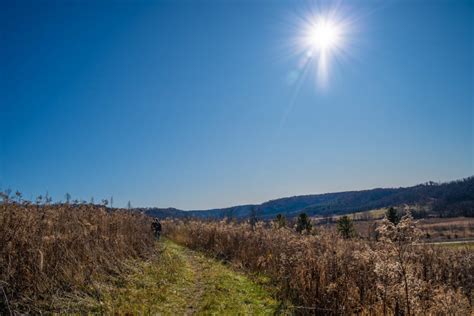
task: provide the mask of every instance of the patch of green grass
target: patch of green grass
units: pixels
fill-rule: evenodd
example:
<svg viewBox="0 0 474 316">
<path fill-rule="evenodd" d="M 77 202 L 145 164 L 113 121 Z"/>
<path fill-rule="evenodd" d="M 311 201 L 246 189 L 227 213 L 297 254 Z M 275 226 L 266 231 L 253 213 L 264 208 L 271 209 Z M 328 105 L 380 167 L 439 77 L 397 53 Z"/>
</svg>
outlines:
<svg viewBox="0 0 474 316">
<path fill-rule="evenodd" d="M 131 314 L 144 313 L 165 313 L 173 310 L 180 311 L 180 306 L 186 305 L 185 298 L 180 295 L 178 290 L 191 286 L 191 277 L 183 259 L 178 253 L 169 250 L 164 246 L 160 251 L 160 255 L 148 262 L 135 262 L 136 266 L 131 274 L 119 278 L 117 282 L 101 288 L 102 295 L 100 303 L 101 311 L 109 313 L 119 312 L 122 314 L 133 313 Z"/>
<path fill-rule="evenodd" d="M 270 294 L 267 290 L 242 274 L 235 271 L 221 263 L 206 257 L 202 254 L 180 246 L 168 240 L 164 240 L 159 243 L 160 253 L 155 259 L 147 262 L 135 262 L 134 272 L 126 276 L 121 277 L 111 284 L 100 286 L 101 297 L 99 306 L 94 310 L 109 314 L 152 314 L 171 315 L 182 314 L 215 315 L 219 314 L 234 315 L 268 315 L 273 314 L 277 311 L 279 304 Z"/>
<path fill-rule="evenodd" d="M 273 314 L 278 306 L 276 301 L 261 287 L 244 276 L 233 271 L 219 263 L 218 265 L 213 265 L 213 269 L 209 269 L 206 274 L 205 288 L 207 289 L 202 297 L 199 309 L 207 314 L 220 314 L 224 313 L 236 315 L 236 314 L 249 315 L 249 314 L 256 315 Z"/>
</svg>

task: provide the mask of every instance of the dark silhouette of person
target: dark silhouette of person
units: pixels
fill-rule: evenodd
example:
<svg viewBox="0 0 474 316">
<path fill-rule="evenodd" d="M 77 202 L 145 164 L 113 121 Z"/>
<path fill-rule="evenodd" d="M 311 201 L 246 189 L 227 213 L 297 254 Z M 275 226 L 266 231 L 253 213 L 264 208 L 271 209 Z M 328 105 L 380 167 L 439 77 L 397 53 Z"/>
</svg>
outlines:
<svg viewBox="0 0 474 316">
<path fill-rule="evenodd" d="M 155 218 L 152 223 L 152 229 L 155 236 L 158 240 L 160 238 L 162 227 L 160 222 Z"/>
</svg>

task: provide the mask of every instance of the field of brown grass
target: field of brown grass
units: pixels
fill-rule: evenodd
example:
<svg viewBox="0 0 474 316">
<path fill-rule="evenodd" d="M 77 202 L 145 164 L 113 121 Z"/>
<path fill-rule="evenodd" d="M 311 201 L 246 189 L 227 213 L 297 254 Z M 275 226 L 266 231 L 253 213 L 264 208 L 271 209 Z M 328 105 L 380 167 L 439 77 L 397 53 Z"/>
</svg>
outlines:
<svg viewBox="0 0 474 316">
<path fill-rule="evenodd" d="M 417 226 L 423 233 L 421 239 L 427 242 L 450 241 L 474 240 L 474 218 L 466 217 L 455 217 L 453 218 L 426 218 L 417 220 Z M 377 210 L 376 216 L 366 217 L 367 213 L 362 215 L 358 214 L 348 216 L 354 220 L 354 226 L 358 235 L 364 238 L 373 237 L 377 226 L 382 222 L 383 214 L 382 210 Z M 336 220 L 340 217 L 335 217 L 330 220 L 319 218 L 313 219 L 313 223 L 319 227 L 325 227 L 325 229 L 330 229 L 335 230 L 336 226 Z"/>
<path fill-rule="evenodd" d="M 419 221 L 420 228 L 426 233 L 425 238 L 430 239 L 434 241 L 441 240 L 470 240 L 474 239 L 474 218 L 457 217 L 455 218 L 433 218 L 423 219 Z"/>
<path fill-rule="evenodd" d="M 416 228 L 414 221 L 408 217 L 395 227 L 386 220 L 378 229 L 378 241 L 358 238 L 346 239 L 339 236 L 335 230 L 318 227 L 310 233 L 297 234 L 292 228 L 281 228 L 260 222 L 255 225 L 223 221 L 218 222 L 188 221 L 173 220 L 164 222 L 165 235 L 177 242 L 193 249 L 200 250 L 239 267 L 244 270 L 268 276 L 279 291 L 280 300 L 290 302 L 298 313 L 305 314 L 345 315 L 354 314 L 371 315 L 382 314 L 413 315 L 422 314 L 445 315 L 469 315 L 473 312 L 474 268 L 474 253 L 466 248 L 455 249 L 418 244 L 419 239 L 423 233 Z"/>
<path fill-rule="evenodd" d="M 0 207 L 0 314 L 23 313 L 37 313 L 57 310 L 56 302 L 65 302 L 66 305 L 60 306 L 62 312 L 73 312 L 67 306 L 73 297 L 85 295 L 95 296 L 97 291 L 94 287 L 95 281 L 105 276 L 121 274 L 126 270 L 125 261 L 134 258 L 147 258 L 154 250 L 154 238 L 150 229 L 150 219 L 142 214 L 120 211 L 110 211 L 104 207 L 91 205 L 72 205 L 68 204 L 54 205 L 38 205 L 27 202 L 14 202 L 6 200 Z"/>
<path fill-rule="evenodd" d="M 396 226 L 386 220 L 354 221 L 358 233 L 351 238 L 342 238 L 333 224 L 315 225 L 311 231 L 297 232 L 292 224 L 286 227 L 273 222 L 251 222 L 180 220 L 162 221 L 165 235 L 178 243 L 216 258 L 254 276 L 271 280 L 267 285 L 273 289 L 282 305 L 296 314 L 339 315 L 359 314 L 363 315 L 396 314 L 470 315 L 473 311 L 474 271 L 474 253 L 471 248 L 462 246 L 451 247 L 423 244 L 428 230 L 435 240 L 438 233 L 471 236 L 473 221 L 466 218 L 448 219 L 427 219 L 416 222 L 408 215 Z M 151 230 L 151 218 L 136 212 L 112 210 L 102 206 L 86 204 L 45 204 L 5 199 L 0 206 L 0 314 L 38 314 L 46 312 L 79 313 L 91 310 L 104 311 L 104 293 L 136 293 L 120 285 L 133 272 L 142 275 L 133 268 L 153 259 L 153 271 L 167 271 L 166 262 L 156 251 L 156 242 Z M 146 297 L 154 302 L 160 294 L 148 291 Z M 132 298 L 124 295 L 120 301 L 128 305 Z M 158 277 L 153 273 L 147 276 L 154 280 Z M 137 294 L 142 286 L 141 280 L 137 285 Z"/>
</svg>

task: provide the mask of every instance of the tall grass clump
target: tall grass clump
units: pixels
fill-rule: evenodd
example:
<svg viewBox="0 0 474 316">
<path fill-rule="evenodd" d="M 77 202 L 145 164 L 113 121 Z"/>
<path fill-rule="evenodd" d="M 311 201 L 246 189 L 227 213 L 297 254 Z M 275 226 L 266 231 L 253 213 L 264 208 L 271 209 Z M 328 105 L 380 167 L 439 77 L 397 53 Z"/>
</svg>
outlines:
<svg viewBox="0 0 474 316">
<path fill-rule="evenodd" d="M 191 248 L 201 250 L 255 273 L 262 273 L 269 277 L 279 290 L 280 299 L 291 302 L 296 314 L 339 315 L 359 314 L 366 315 L 416 315 L 420 314 L 435 315 L 469 315 L 472 311 L 472 298 L 474 287 L 474 256 L 472 251 L 436 248 L 418 243 L 419 232 L 408 214 L 396 225 L 385 219 L 378 229 L 379 238 L 375 242 L 354 237 L 348 238 L 335 231 L 322 228 L 308 232 L 298 233 L 295 229 L 273 224 L 258 223 L 254 225 L 224 221 L 215 222 L 171 220 L 164 222 L 164 233 L 170 238 Z"/>
<path fill-rule="evenodd" d="M 55 300 L 77 294 L 97 295 L 93 282 L 105 276 L 116 275 L 124 271 L 126 260 L 146 257 L 152 254 L 154 247 L 154 238 L 150 229 L 150 219 L 142 214 L 123 211 L 112 211 L 102 206 L 87 204 L 34 204 L 24 201 L 11 201 L 5 194 L 3 203 L 0 202 L 0 315 L 17 312 L 34 313 L 55 308 L 52 304 Z"/>
</svg>

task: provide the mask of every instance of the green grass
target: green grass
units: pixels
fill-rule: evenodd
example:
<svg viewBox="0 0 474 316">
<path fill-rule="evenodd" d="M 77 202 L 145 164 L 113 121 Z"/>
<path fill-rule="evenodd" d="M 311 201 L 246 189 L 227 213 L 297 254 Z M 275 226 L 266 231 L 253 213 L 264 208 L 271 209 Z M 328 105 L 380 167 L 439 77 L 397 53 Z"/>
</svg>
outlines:
<svg viewBox="0 0 474 316">
<path fill-rule="evenodd" d="M 178 314 L 215 315 L 268 315 L 273 314 L 277 311 L 279 304 L 266 289 L 243 275 L 220 263 L 201 254 L 180 246 L 168 240 L 164 240 L 159 243 L 160 255 L 153 261 L 137 263 L 133 273 L 118 279 L 112 284 L 101 287 L 101 298 L 96 310 L 109 314 L 117 313 L 124 314 L 151 314 L 174 315 Z"/>
</svg>

